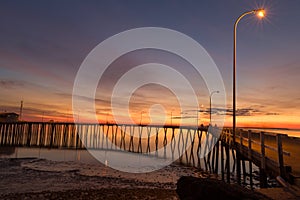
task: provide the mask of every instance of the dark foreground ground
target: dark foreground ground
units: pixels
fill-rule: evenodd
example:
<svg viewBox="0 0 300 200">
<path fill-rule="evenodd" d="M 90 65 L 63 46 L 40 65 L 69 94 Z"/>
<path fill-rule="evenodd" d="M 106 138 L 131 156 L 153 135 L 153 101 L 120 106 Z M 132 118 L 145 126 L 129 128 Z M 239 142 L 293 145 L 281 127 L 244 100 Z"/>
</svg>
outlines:
<svg viewBox="0 0 300 200">
<path fill-rule="evenodd" d="M 167 199 L 174 200 L 179 198 L 188 200 L 197 199 L 212 199 L 212 197 L 219 197 L 224 200 L 228 194 L 231 199 L 268 199 L 267 197 L 240 187 L 225 184 L 217 181 L 215 177 L 194 168 L 172 165 L 155 172 L 143 174 L 131 174 L 117 171 L 109 168 L 101 164 L 97 165 L 92 165 L 74 162 L 57 162 L 40 159 L 29 158 L 27 159 L 0 159 L 0 199 L 73 199 L 106 199 L 110 200 L 121 199 Z M 178 183 L 179 178 L 185 176 L 191 176 L 200 178 L 202 179 L 182 178 Z"/>
<path fill-rule="evenodd" d="M 135 200 L 144 199 L 154 200 L 159 199 L 178 199 L 176 192 L 174 190 L 160 189 L 148 189 L 144 188 L 134 189 L 119 189 L 113 188 L 115 189 L 101 188 L 103 189 L 91 190 L 72 190 L 52 192 L 48 191 L 36 193 L 26 193 L 15 195 L 17 194 L 11 194 L 0 197 L 2 199 L 31 199 L 35 200 L 52 199 L 77 199 L 84 200 L 88 199 L 103 200 L 114 200 L 118 199 L 120 200 L 137 199 Z"/>
</svg>

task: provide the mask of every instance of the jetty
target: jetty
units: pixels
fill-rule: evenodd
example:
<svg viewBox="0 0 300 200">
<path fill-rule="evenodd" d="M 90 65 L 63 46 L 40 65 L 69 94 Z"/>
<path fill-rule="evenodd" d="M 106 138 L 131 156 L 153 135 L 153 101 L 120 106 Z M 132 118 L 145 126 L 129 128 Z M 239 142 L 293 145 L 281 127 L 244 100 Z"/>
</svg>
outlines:
<svg viewBox="0 0 300 200">
<path fill-rule="evenodd" d="M 103 124 L 44 122 L 0 122 L 0 147 L 5 147 L 9 146 L 18 147 L 55 148 L 82 149 L 121 151 L 126 151 L 164 158 L 167 156 L 167 152 L 171 152 L 171 156 L 178 154 L 182 155 L 177 161 L 185 164 L 203 169 L 212 173 L 219 174 L 222 180 L 229 183 L 235 181 L 240 184 L 247 184 L 252 188 L 254 184 L 255 171 L 259 171 L 259 183 L 261 188 L 268 187 L 268 179 L 271 177 L 277 180 L 284 187 L 299 182 L 300 172 L 300 156 L 298 152 L 300 140 L 289 136 L 285 134 L 281 134 L 238 129 L 233 139 L 232 129 L 226 128 L 220 129 L 216 127 L 203 127 L 148 125 L 120 124 Z"/>
</svg>

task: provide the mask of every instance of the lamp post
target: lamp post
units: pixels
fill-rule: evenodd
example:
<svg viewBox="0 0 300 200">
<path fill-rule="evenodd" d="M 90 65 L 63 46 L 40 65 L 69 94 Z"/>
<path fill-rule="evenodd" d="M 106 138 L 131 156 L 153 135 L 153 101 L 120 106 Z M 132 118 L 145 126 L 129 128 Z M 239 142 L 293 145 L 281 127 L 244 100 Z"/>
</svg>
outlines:
<svg viewBox="0 0 300 200">
<path fill-rule="evenodd" d="M 170 117 L 171 122 L 171 126 L 172 126 L 172 122 L 173 114 L 172 115 L 173 111 L 172 109 L 171 114 L 171 119 Z"/>
<path fill-rule="evenodd" d="M 211 122 L 211 113 L 212 107 L 211 109 L 212 99 L 212 95 L 216 93 L 219 93 L 219 91 L 212 91 L 210 94 L 210 125 L 212 125 Z"/>
<path fill-rule="evenodd" d="M 201 112 L 201 108 L 205 107 L 204 106 L 203 103 L 198 111 L 197 109 L 197 128 L 199 128 L 199 113 Z"/>
<path fill-rule="evenodd" d="M 42 118 L 42 122 L 44 122 L 44 118 L 45 112 L 43 112 Z"/>
<path fill-rule="evenodd" d="M 142 119 L 144 111 L 141 111 L 140 118 L 140 125 L 142 125 Z"/>
<path fill-rule="evenodd" d="M 263 18 L 265 15 L 265 10 L 263 9 L 256 9 L 258 10 L 254 10 L 246 12 L 239 16 L 235 22 L 234 27 L 234 34 L 233 43 L 234 41 L 233 48 L 233 92 L 232 90 L 233 94 L 233 142 L 235 143 L 236 125 L 236 38 L 237 26 L 240 20 L 245 16 L 251 14 L 256 14 L 259 18 Z"/>
<path fill-rule="evenodd" d="M 80 112 L 80 111 L 78 111 L 78 113 L 77 120 L 79 124 Z"/>
<path fill-rule="evenodd" d="M 197 130 L 199 127 L 199 121 L 198 123 L 199 119 L 199 112 L 202 110 L 197 110 L 197 114 L 196 118 L 197 122 L 196 120 Z"/>
</svg>

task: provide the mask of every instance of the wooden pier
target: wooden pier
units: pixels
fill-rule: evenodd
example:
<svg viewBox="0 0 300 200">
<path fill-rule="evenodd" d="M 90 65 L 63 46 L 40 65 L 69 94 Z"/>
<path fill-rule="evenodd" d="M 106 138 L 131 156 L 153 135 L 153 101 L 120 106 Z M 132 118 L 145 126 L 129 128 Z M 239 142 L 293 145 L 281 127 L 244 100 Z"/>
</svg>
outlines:
<svg viewBox="0 0 300 200">
<path fill-rule="evenodd" d="M 223 129 L 203 127 L 195 128 L 197 127 L 161 126 L 150 126 L 126 124 L 85 124 L 63 123 L 28 122 L 19 122 L 15 123 L 0 123 L 0 146 L 52 148 L 85 149 L 125 151 L 160 157 L 161 158 L 166 157 L 166 152 L 171 152 L 171 156 L 178 154 L 183 155 L 176 161 L 192 166 L 197 167 L 215 174 L 219 174 L 222 179 L 227 182 L 235 181 L 240 184 L 246 184 L 253 187 L 255 181 L 254 168 L 259 171 L 259 179 L 260 187 L 267 187 L 267 177 L 274 177 L 272 178 L 280 177 L 286 181 L 293 182 L 293 177 L 291 173 L 292 169 L 285 162 L 285 157 L 291 156 L 291 152 L 286 151 L 282 141 L 289 137 L 284 134 L 279 134 L 241 130 L 237 131 L 234 144 L 233 142 L 232 129 Z M 161 153 L 158 149 L 162 149 Z"/>
<path fill-rule="evenodd" d="M 225 129 L 223 132 L 223 137 L 220 139 L 225 141 L 225 144 L 231 146 L 231 149 L 234 150 L 235 157 L 236 169 L 234 167 L 232 171 L 236 171 L 237 180 L 240 185 L 241 181 L 241 174 L 244 175 L 243 179 L 244 183 L 246 178 L 249 175 L 251 183 L 252 175 L 252 163 L 259 167 L 260 187 L 262 188 L 267 187 L 267 177 L 280 177 L 287 181 L 291 182 L 293 181 L 291 175 L 292 168 L 284 163 L 284 156 L 290 156 L 290 152 L 285 151 L 283 148 L 283 144 L 282 142 L 283 138 L 288 138 L 287 134 L 281 134 L 265 132 L 256 132 L 249 130 L 245 130 L 239 129 L 236 133 L 235 144 L 233 144 L 233 136 L 231 129 Z M 245 166 L 246 160 L 249 164 L 249 172 L 247 172 Z"/>
</svg>

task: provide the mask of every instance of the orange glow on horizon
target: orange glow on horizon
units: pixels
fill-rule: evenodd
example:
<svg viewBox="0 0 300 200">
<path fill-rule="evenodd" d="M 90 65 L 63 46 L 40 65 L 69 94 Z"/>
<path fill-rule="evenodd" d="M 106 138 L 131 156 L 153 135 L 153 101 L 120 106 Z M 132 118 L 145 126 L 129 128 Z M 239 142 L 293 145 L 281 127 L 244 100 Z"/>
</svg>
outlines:
<svg viewBox="0 0 300 200">
<path fill-rule="evenodd" d="M 237 119 L 237 127 L 246 127 L 267 128 L 281 128 L 296 129 L 300 129 L 300 118 L 299 116 L 279 115 L 275 115 L 271 116 L 267 115 L 257 115 L 255 116 L 238 116 Z M 227 118 L 224 126 L 229 127 L 233 126 L 232 125 L 232 118 L 233 117 L 229 116 Z"/>
<path fill-rule="evenodd" d="M 300 129 L 300 123 L 299 125 L 300 118 L 299 116 L 277 115 L 272 116 L 264 115 L 258 115 L 254 116 L 237 116 L 237 127 L 242 127 L 265 128 L 281 128 L 296 129 Z M 171 112 L 167 111 L 163 116 L 158 115 L 152 116 L 150 112 L 143 112 L 141 121 L 141 112 L 137 112 L 131 113 L 131 118 L 134 124 L 138 124 L 149 125 L 149 124 L 156 125 L 171 125 L 196 126 L 196 119 L 183 120 L 179 117 L 178 119 L 174 118 L 171 121 Z M 23 121 L 50 122 L 50 121 L 59 122 L 75 122 L 74 116 L 64 117 L 41 115 L 27 115 L 23 117 Z M 97 115 L 98 123 L 107 123 L 112 124 L 117 122 L 111 113 L 109 114 L 105 114 Z M 205 126 L 209 124 L 209 115 L 202 115 L 199 118 L 199 125 L 203 124 Z M 79 116 L 80 118 L 76 118 L 77 121 L 84 123 L 93 123 L 90 117 Z M 226 116 L 224 126 L 227 127 L 232 127 L 232 116 Z M 180 112 L 178 112 L 173 110 L 173 116 L 180 116 Z M 128 121 L 122 121 L 118 123 L 128 124 L 133 123 Z M 214 120 L 212 124 L 215 124 Z"/>
</svg>

